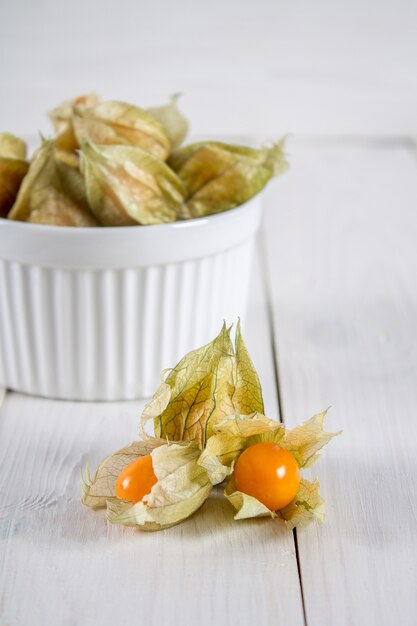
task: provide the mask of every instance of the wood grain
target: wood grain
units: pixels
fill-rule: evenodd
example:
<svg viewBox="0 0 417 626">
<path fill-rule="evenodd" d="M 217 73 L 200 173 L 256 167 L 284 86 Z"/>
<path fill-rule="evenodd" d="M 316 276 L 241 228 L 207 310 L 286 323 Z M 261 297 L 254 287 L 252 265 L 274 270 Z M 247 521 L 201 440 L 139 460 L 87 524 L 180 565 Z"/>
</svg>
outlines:
<svg viewBox="0 0 417 626">
<path fill-rule="evenodd" d="M 0 625 L 69 626 L 148 624 L 183 625 L 239 624 L 250 626 L 256 622 L 271 626 L 281 622 L 291 626 L 303 626 L 302 605 L 293 538 L 279 521 L 265 520 L 234 522 L 232 508 L 218 490 L 196 515 L 182 524 L 167 531 L 148 533 L 108 525 L 103 512 L 91 512 L 79 503 L 79 471 L 88 459 L 92 468 L 106 455 L 135 438 L 141 402 L 90 404 L 52 401 L 9 393 L 0 413 Z M 250 312 L 243 332 L 264 384 L 265 399 L 270 415 L 278 413 L 265 302 L 258 266 L 254 274 Z"/>
<path fill-rule="evenodd" d="M 321 528 L 313 526 L 297 532 L 308 626 L 415 625 L 417 613 L 417 491 L 416 487 L 417 395 L 417 166 L 409 145 L 400 142 L 389 144 L 359 142 L 355 144 L 332 143 L 317 145 L 295 142 L 291 149 L 293 169 L 268 196 L 265 234 L 279 363 L 282 405 L 286 424 L 291 425 L 332 404 L 328 422 L 329 429 L 343 429 L 343 436 L 332 442 L 313 472 L 318 475 L 328 506 L 327 523 Z"/>
</svg>

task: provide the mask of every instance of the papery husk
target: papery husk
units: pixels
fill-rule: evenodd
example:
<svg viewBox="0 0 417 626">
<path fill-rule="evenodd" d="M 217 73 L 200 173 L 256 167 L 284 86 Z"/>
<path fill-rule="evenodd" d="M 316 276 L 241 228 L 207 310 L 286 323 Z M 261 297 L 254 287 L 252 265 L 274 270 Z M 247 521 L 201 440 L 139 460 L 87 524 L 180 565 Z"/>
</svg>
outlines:
<svg viewBox="0 0 417 626">
<path fill-rule="evenodd" d="M 9 133 L 0 133 L 0 157 L 5 158 L 12 159 L 16 159 L 20 161 L 25 161 L 26 159 L 27 150 L 26 143 L 19 138 Z"/>
<path fill-rule="evenodd" d="M 286 170 L 288 165 L 284 155 L 282 141 L 270 147 L 257 150 L 245 146 L 231 145 L 218 142 L 199 142 L 177 150 L 169 157 L 169 163 L 183 181 L 186 191 L 186 204 L 193 216 L 197 217 L 225 211 L 246 202 L 262 190 L 271 177 L 277 176 Z"/>
<path fill-rule="evenodd" d="M 84 469 L 85 477 L 81 476 L 81 487 L 82 493 L 81 500 L 83 504 L 91 508 L 96 509 L 106 507 L 107 500 L 111 498 L 115 498 L 116 492 L 115 490 L 117 478 L 125 467 L 139 458 L 149 454 L 156 448 L 165 444 L 165 441 L 154 438 L 146 441 L 135 441 L 113 453 L 104 459 L 100 464 L 93 478 L 90 475 L 88 465 Z"/>
<path fill-rule="evenodd" d="M 286 432 L 285 443 L 285 448 L 293 454 L 301 468 L 307 468 L 312 466 L 319 458 L 318 452 L 334 437 L 342 433 L 340 431 L 333 433 L 324 431 L 324 421 L 329 409 L 315 415 L 309 420 L 298 426 Z"/>
<path fill-rule="evenodd" d="M 316 520 L 320 523 L 324 522 L 325 512 L 325 503 L 319 493 L 319 484 L 317 480 L 311 482 L 301 478 L 298 493 L 292 502 L 284 508 L 279 511 L 278 514 L 284 519 L 286 527 L 290 530 L 304 526 Z M 261 502 L 256 498 L 236 490 L 233 476 L 229 481 L 224 491 L 225 496 L 237 511 L 234 517 L 235 520 L 238 520 L 261 517 L 277 517 L 277 513 L 270 510 Z"/>
<path fill-rule="evenodd" d="M 74 169 L 79 169 L 79 158 L 77 152 L 70 152 L 66 150 L 63 150 L 59 148 L 55 148 L 54 154 L 56 159 L 65 163 Z"/>
<path fill-rule="evenodd" d="M 139 428 L 140 437 L 144 440 L 151 440 L 154 438 L 147 433 L 145 428 L 147 423 L 152 420 L 153 421 L 161 415 L 168 405 L 171 398 L 172 392 L 171 387 L 166 383 L 162 381 L 161 383 L 152 397 L 145 406 L 140 417 Z M 163 378 L 162 374 L 161 378 Z"/>
<path fill-rule="evenodd" d="M 168 444 L 155 448 L 151 453 L 154 472 L 158 480 L 152 488 L 151 493 L 135 504 L 114 499 L 107 502 L 107 518 L 112 523 L 135 527 L 142 530 L 151 531 L 161 530 L 172 526 L 186 519 L 199 509 L 208 497 L 212 488 L 211 483 L 205 471 L 196 463 L 201 452 L 195 444 Z"/>
<path fill-rule="evenodd" d="M 320 523 L 324 522 L 325 514 L 325 503 L 319 493 L 319 483 L 316 479 L 312 482 L 301 478 L 299 490 L 293 501 L 279 512 L 285 521 L 286 526 L 290 530 L 304 526 L 316 520 Z"/>
<path fill-rule="evenodd" d="M 160 530 L 178 523 L 192 515 L 207 499 L 213 486 L 228 478 L 224 494 L 236 510 L 235 520 L 255 517 L 277 517 L 277 512 L 269 510 L 262 502 L 236 489 L 233 472 L 236 461 L 243 450 L 259 442 L 272 442 L 285 448 L 293 454 L 300 467 L 310 467 L 317 459 L 319 450 L 337 434 L 324 431 L 324 419 L 327 411 L 316 415 L 304 424 L 287 431 L 283 424 L 270 419 L 257 410 L 249 414 L 238 414 L 235 409 L 239 406 L 247 410 L 254 406 L 263 409 L 262 395 L 258 378 L 243 341 L 238 323 L 234 348 L 230 338 L 230 330 L 224 325 L 219 335 L 209 344 L 186 355 L 168 374 L 162 372 L 162 382 L 149 402 L 145 405 L 140 422 L 140 431 L 143 441 L 133 443 L 110 456 L 101 463 L 93 479 L 87 474 L 87 479 L 82 481 L 82 502 L 92 508 L 107 507 L 107 518 L 112 523 L 136 527 L 142 530 Z M 157 480 L 150 493 L 137 503 L 119 500 L 115 496 L 117 478 L 125 467 L 139 457 L 150 453 Z M 290 530 L 316 519 L 322 521 L 324 514 L 324 503 L 320 495 L 318 482 L 301 479 L 299 489 L 293 501 L 278 512 Z M 157 437 L 153 437 L 144 431 L 148 420 L 153 420 Z"/>
<path fill-rule="evenodd" d="M 51 225 L 74 226 L 97 226 L 98 222 L 89 210 L 83 178 L 77 170 L 63 162 L 55 158 L 55 147 L 52 141 L 44 141 L 33 157 L 29 170 L 21 186 L 15 202 L 9 214 L 10 219 Z"/>
<path fill-rule="evenodd" d="M 29 165 L 26 161 L 10 158 L 5 158 L 0 156 L 0 217 L 4 218 L 8 216 L 11 209 L 15 201 L 22 182 L 28 171 Z"/>
<path fill-rule="evenodd" d="M 25 161 L 26 155 L 26 144 L 20 139 L 8 133 L 0 133 L 0 217 L 6 218 L 15 201 L 23 179 L 27 173 L 30 165 Z"/>
<path fill-rule="evenodd" d="M 157 119 L 141 108 L 126 103 L 115 101 L 109 101 L 100 103 L 92 107 L 80 109 L 76 107 L 74 111 L 73 124 L 75 136 L 79 145 L 86 140 L 97 145 L 117 145 L 136 146 L 160 159 L 165 160 L 170 152 L 171 148 L 171 142 L 164 128 Z"/>
<path fill-rule="evenodd" d="M 199 462 L 208 472 L 215 485 L 223 475 L 223 479 L 230 474 L 234 464 L 243 450 L 257 443 L 264 442 L 272 442 L 283 447 L 293 454 L 300 468 L 306 468 L 312 466 L 319 458 L 318 451 L 322 448 L 334 437 L 340 434 L 340 432 L 332 433 L 324 431 L 324 420 L 327 410 L 314 416 L 309 420 L 291 430 L 287 430 L 283 425 L 258 413 L 250 415 L 231 415 L 213 427 L 213 433 L 207 443 Z M 220 465 L 224 466 L 223 471 Z"/>
<path fill-rule="evenodd" d="M 183 198 L 182 183 L 164 162 L 138 147 L 130 146 L 97 146 L 86 141 L 82 144 L 80 167 L 85 179 L 87 196 L 91 209 L 101 223 L 106 226 L 122 226 L 139 224 L 157 224 L 175 221 L 177 209 L 181 206 Z"/>
<path fill-rule="evenodd" d="M 48 115 L 52 123 L 57 134 L 54 140 L 55 145 L 60 149 L 64 151 L 70 152 L 79 148 L 79 143 L 75 135 L 73 125 L 75 107 L 80 115 L 83 110 L 99 104 L 99 96 L 93 92 L 85 95 L 79 96 L 71 100 L 67 100 L 62 103 L 49 112 Z"/>
<path fill-rule="evenodd" d="M 147 112 L 161 124 L 165 130 L 171 142 L 171 149 L 175 149 L 179 147 L 184 140 L 189 130 L 189 124 L 187 120 L 179 110 L 177 104 L 180 94 L 174 94 L 168 103 L 164 105 L 156 107 L 148 108 Z"/>
<path fill-rule="evenodd" d="M 198 463 L 205 468 L 214 485 L 221 483 L 224 479 L 232 473 L 234 464 L 244 449 L 261 441 L 269 441 L 280 445 L 285 435 L 285 430 L 282 424 L 270 419 L 257 411 L 249 415 L 231 415 L 213 426 L 212 436 L 207 441 Z"/>
<path fill-rule="evenodd" d="M 270 510 L 255 498 L 236 490 L 232 474 L 235 464 L 242 451 L 259 442 L 271 442 L 283 447 L 292 453 L 301 468 L 309 467 L 316 462 L 319 456 L 317 452 L 335 436 L 341 433 L 330 433 L 323 430 L 326 411 L 316 415 L 305 423 L 287 431 L 284 426 L 259 414 L 230 416 L 223 421 L 214 426 L 213 433 L 199 459 L 199 463 L 207 472 L 213 484 L 217 484 L 230 475 L 224 494 L 237 511 L 235 519 L 240 519 L 270 515 L 274 516 L 275 512 Z M 319 484 L 316 480 L 312 483 L 301 478 L 299 491 L 293 502 L 280 511 L 289 529 L 297 527 L 316 519 L 320 521 L 324 518 L 324 502 L 319 494 Z"/>
<path fill-rule="evenodd" d="M 237 511 L 234 517 L 235 520 L 263 517 L 268 517 L 275 518 L 277 515 L 256 498 L 237 490 L 234 481 L 233 477 L 231 477 L 224 491 L 225 496 Z"/>
<path fill-rule="evenodd" d="M 230 330 L 224 325 L 219 335 L 210 343 L 186 355 L 169 373 L 164 382 L 171 388 L 171 397 L 166 408 L 154 421 L 155 434 L 173 441 L 195 441 L 202 449 L 211 435 L 215 424 L 229 415 L 242 410 L 249 411 L 264 410 L 260 383 L 243 341 L 238 323 L 236 333 L 235 348 L 230 338 Z"/>
</svg>

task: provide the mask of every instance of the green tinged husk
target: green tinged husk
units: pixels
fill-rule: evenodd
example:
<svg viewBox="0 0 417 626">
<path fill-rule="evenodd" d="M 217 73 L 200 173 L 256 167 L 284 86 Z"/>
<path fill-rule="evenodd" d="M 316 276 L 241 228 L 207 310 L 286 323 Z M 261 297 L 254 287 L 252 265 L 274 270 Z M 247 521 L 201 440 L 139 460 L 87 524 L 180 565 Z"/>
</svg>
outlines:
<svg viewBox="0 0 417 626">
<path fill-rule="evenodd" d="M 92 211 L 101 224 L 108 226 L 121 226 L 139 224 L 156 224 L 174 221 L 183 201 L 183 189 L 181 181 L 165 163 L 139 147 L 118 145 L 110 146 L 97 146 L 85 140 L 82 145 L 80 167 L 85 180 L 87 197 Z"/>
<path fill-rule="evenodd" d="M 170 527 L 184 520 L 198 510 L 208 497 L 212 489 L 212 485 L 205 471 L 197 463 L 201 450 L 194 444 L 172 443 L 154 449 L 151 454 L 153 463 L 153 468 L 158 481 L 152 488 L 150 494 L 134 505 L 118 500 L 110 500 L 107 505 L 107 518 L 112 523 L 138 527 L 144 530 L 158 530 Z"/>
<path fill-rule="evenodd" d="M 85 469 L 86 479 L 81 478 L 82 495 L 81 499 L 83 504 L 94 509 L 105 507 L 108 499 L 115 497 L 115 492 L 116 480 L 123 469 L 128 465 L 142 456 L 149 455 L 156 447 L 166 444 L 163 440 L 153 438 L 149 441 L 135 441 L 112 454 L 102 461 L 98 467 L 94 477 L 90 476 L 88 465 Z"/>
<path fill-rule="evenodd" d="M 83 178 L 78 170 L 55 157 L 55 145 L 50 141 L 43 141 L 32 160 L 27 174 L 24 178 L 15 202 L 8 217 L 14 220 L 43 224 L 66 226 L 97 226 L 98 222 L 89 209 Z"/>
<path fill-rule="evenodd" d="M 273 442 L 285 448 L 293 454 L 300 468 L 309 467 L 318 460 L 318 452 L 337 434 L 324 431 L 324 420 L 327 412 L 320 413 L 301 425 L 289 430 L 283 425 L 263 415 L 263 403 L 260 383 L 244 343 L 238 322 L 234 345 L 230 337 L 230 330 L 224 325 L 219 334 L 211 343 L 189 353 L 173 368 L 163 373 L 164 379 L 144 409 L 140 421 L 141 441 L 133 443 L 106 458 L 99 466 L 93 479 L 86 470 L 86 480 L 82 479 L 82 500 L 85 505 L 94 508 L 107 507 L 107 519 L 112 523 L 132 526 L 142 530 L 161 530 L 183 521 L 195 512 L 209 497 L 212 487 L 227 479 L 224 494 L 236 511 L 235 520 L 257 517 L 282 518 L 289 529 L 301 526 L 315 519 L 321 522 L 324 518 L 324 503 L 319 493 L 319 482 L 301 479 L 298 493 L 292 502 L 281 511 L 272 511 L 255 498 L 236 490 L 233 473 L 235 463 L 243 450 L 258 442 Z M 114 496 L 117 477 L 126 466 L 144 454 L 151 454 L 153 467 L 157 480 L 150 493 L 137 503 L 119 500 Z M 145 433 L 145 426 L 151 419 L 154 423 L 155 437 Z"/>
<path fill-rule="evenodd" d="M 80 115 L 86 109 L 96 106 L 99 102 L 99 97 L 94 93 L 90 93 L 85 95 L 79 96 L 71 100 L 66 100 L 49 112 L 48 115 L 57 134 L 54 140 L 56 147 L 64 152 L 71 152 L 79 148 L 79 143 L 75 134 L 73 121 L 76 109 Z"/>
<path fill-rule="evenodd" d="M 14 203 L 23 179 L 29 169 L 29 165 L 26 161 L 26 146 L 24 142 L 18 138 L 8 133 L 0 133 L 0 217 L 6 217 Z"/>
<path fill-rule="evenodd" d="M 189 128 L 188 122 L 177 106 L 179 94 L 174 94 L 167 103 L 146 109 L 116 100 L 103 101 L 94 93 L 88 93 L 62 103 L 49 112 L 49 116 L 56 134 L 52 141 L 54 154 L 41 177 L 46 189 L 37 187 L 29 203 L 26 192 L 33 182 L 33 175 L 39 170 L 43 150 L 38 150 L 30 166 L 25 159 L 25 146 L 19 139 L 7 134 L 0 135 L 4 150 L 0 157 L 0 216 L 6 217 L 15 202 L 22 181 L 27 175 L 29 182 L 25 183 L 25 199 L 19 198 L 16 209 L 11 212 L 10 219 L 23 219 L 39 223 L 69 226 L 119 226 L 160 224 L 200 217 L 222 212 L 244 203 L 260 192 L 271 178 L 280 174 L 287 168 L 282 141 L 271 146 L 258 149 L 218 142 L 201 142 L 181 147 Z"/>
<path fill-rule="evenodd" d="M 213 432 L 214 425 L 232 413 L 263 411 L 263 403 L 260 383 L 243 341 L 238 323 L 236 333 L 235 346 L 231 341 L 230 330 L 224 325 L 218 336 L 209 344 L 189 353 L 170 371 L 165 380 L 171 389 L 171 398 L 166 408 L 154 421 L 155 435 L 175 441 L 195 441 L 202 449 Z"/>
<path fill-rule="evenodd" d="M 115 101 L 100 102 L 94 106 L 80 109 L 75 106 L 72 122 L 75 136 L 80 147 L 85 140 L 98 145 L 117 145 L 136 146 L 163 160 L 167 158 L 171 148 L 171 143 L 167 133 L 162 125 L 151 115 L 141 108 L 126 103 Z"/>
<path fill-rule="evenodd" d="M 323 430 L 324 420 L 327 411 L 314 416 L 303 424 L 289 430 L 262 415 L 256 414 L 249 416 L 231 416 L 223 422 L 214 427 L 214 432 L 200 458 L 199 462 L 209 474 L 213 482 L 213 457 L 224 467 L 224 475 L 232 474 L 234 464 L 243 450 L 259 442 L 273 442 L 286 449 L 293 454 L 300 468 L 311 467 L 319 458 L 318 451 L 339 433 L 330 433 Z M 289 528 L 305 524 L 315 518 L 324 521 L 324 503 L 318 493 L 319 483 L 301 479 L 299 490 L 293 502 L 279 512 Z M 237 511 L 235 519 L 241 519 L 275 514 L 255 498 L 237 491 L 232 476 L 225 489 L 225 495 Z M 214 477 L 221 477 L 220 467 Z"/>
<path fill-rule="evenodd" d="M 178 148 L 184 140 L 189 130 L 189 125 L 187 120 L 180 111 L 177 105 L 179 94 L 174 94 L 166 105 L 149 108 L 146 111 L 161 124 L 170 140 L 171 146 L 171 150 Z"/>
<path fill-rule="evenodd" d="M 249 147 L 228 144 L 217 142 L 200 142 L 182 148 L 176 151 L 170 156 L 169 163 L 183 181 L 186 192 L 185 197 L 185 202 L 191 214 L 196 217 L 222 212 L 244 203 L 260 192 L 271 178 L 280 174 L 286 170 L 288 165 L 284 155 L 282 141 L 270 147 L 257 150 Z"/>
</svg>

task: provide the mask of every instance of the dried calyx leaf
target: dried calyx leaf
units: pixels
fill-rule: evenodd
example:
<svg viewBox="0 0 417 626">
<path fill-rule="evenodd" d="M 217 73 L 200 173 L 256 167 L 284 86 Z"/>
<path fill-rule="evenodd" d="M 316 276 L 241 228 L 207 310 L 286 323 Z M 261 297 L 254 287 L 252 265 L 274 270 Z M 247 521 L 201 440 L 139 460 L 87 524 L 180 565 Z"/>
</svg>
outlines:
<svg viewBox="0 0 417 626">
<path fill-rule="evenodd" d="M 200 465 L 205 468 L 214 484 L 219 484 L 232 473 L 235 462 L 243 450 L 252 445 L 261 441 L 268 441 L 281 444 L 285 434 L 285 429 L 282 424 L 268 418 L 260 413 L 255 412 L 249 415 L 231 415 L 214 425 L 212 435 L 208 440 L 199 461 Z"/>
<path fill-rule="evenodd" d="M 224 491 L 225 496 L 234 507 L 237 512 L 233 519 L 237 520 L 258 517 L 270 517 L 274 518 L 277 516 L 275 512 L 270 510 L 262 503 L 254 497 L 236 490 L 236 488 L 232 475 Z"/>
<path fill-rule="evenodd" d="M 234 348 L 230 336 L 230 330 L 224 325 L 219 335 L 210 343 L 186 355 L 170 372 L 164 381 L 171 389 L 171 396 L 167 406 L 154 421 L 155 434 L 176 441 L 183 440 L 194 441 L 202 448 L 212 433 L 214 425 L 230 414 L 243 411 L 263 411 L 263 403 L 260 383 L 243 341 L 238 323 Z"/>
<path fill-rule="evenodd" d="M 308 523 L 313 519 L 322 521 L 324 517 L 324 503 L 319 493 L 319 482 L 301 479 L 298 491 L 292 502 L 277 512 L 270 509 L 257 499 L 236 489 L 233 472 L 235 463 L 242 452 L 252 445 L 263 442 L 275 443 L 291 452 L 300 468 L 309 467 L 317 460 L 319 450 L 337 434 L 324 431 L 325 412 L 316 415 L 305 423 L 290 430 L 263 415 L 263 403 L 259 381 L 241 336 L 238 323 L 234 347 L 230 338 L 230 330 L 224 325 L 219 335 L 209 344 L 186 355 L 168 375 L 143 410 L 140 427 L 143 442 L 135 442 L 111 455 L 101 463 L 93 479 L 87 474 L 87 481 L 82 480 L 82 502 L 92 508 L 107 507 L 107 517 L 110 522 L 139 528 L 143 530 L 160 530 L 178 523 L 192 515 L 207 499 L 213 486 L 229 478 L 224 494 L 236 510 L 235 520 L 256 517 L 282 517 L 289 529 Z M 116 482 L 123 469 L 138 458 L 151 453 L 153 471 L 157 479 L 149 492 L 138 503 L 116 499 Z M 145 424 L 153 419 L 157 437 L 152 437 L 145 432 Z M 242 415 L 239 410 L 252 412 Z"/>
<path fill-rule="evenodd" d="M 341 431 L 334 433 L 324 431 L 324 420 L 329 409 L 315 415 L 309 420 L 302 424 L 286 432 L 285 443 L 285 448 L 293 454 L 301 468 L 307 468 L 312 466 L 319 458 L 318 452 L 334 437 L 342 433 Z"/>
<path fill-rule="evenodd" d="M 115 101 L 101 102 L 95 106 L 84 108 L 75 107 L 73 121 L 74 132 L 79 145 L 85 140 L 100 145 L 127 145 L 136 146 L 163 160 L 166 159 L 171 149 L 171 143 L 167 133 L 162 125 L 158 122 L 156 118 L 141 108 L 126 103 Z"/>
<path fill-rule="evenodd" d="M 84 505 L 94 509 L 105 507 L 108 499 L 115 497 L 115 487 L 118 476 L 125 467 L 140 457 L 150 454 L 156 447 L 166 444 L 163 440 L 153 438 L 148 441 L 135 441 L 112 454 L 101 462 L 93 478 L 92 479 L 87 466 L 85 470 L 87 480 L 81 479 L 82 496 L 81 500 Z"/>
<path fill-rule="evenodd" d="M 19 159 L 24 161 L 26 158 L 26 153 L 27 151 L 25 142 L 19 138 L 9 133 L 0 133 L 0 157 L 5 158 Z"/>
<path fill-rule="evenodd" d="M 291 530 L 296 527 L 300 527 L 309 523 L 315 519 L 321 523 L 324 521 L 325 513 L 325 504 L 319 493 L 319 483 L 316 479 L 312 482 L 304 479 L 301 479 L 298 493 L 292 502 L 286 507 L 280 510 L 280 515 L 284 518 L 287 528 Z"/>
<path fill-rule="evenodd" d="M 44 141 L 34 156 L 27 174 L 21 186 L 15 202 L 9 214 L 10 219 L 53 225 L 76 226 L 97 226 L 98 222 L 89 210 L 83 179 L 80 173 L 74 168 L 55 158 L 55 147 L 52 141 Z"/>
<path fill-rule="evenodd" d="M 50 111 L 48 115 L 53 125 L 57 135 L 54 141 L 55 145 L 60 149 L 64 151 L 72 151 L 79 148 L 79 143 L 75 135 L 73 125 L 74 111 L 76 107 L 79 114 L 87 108 L 95 106 L 99 103 L 99 97 L 94 93 L 90 93 L 85 95 L 79 96 L 74 99 L 65 101 Z"/>
<path fill-rule="evenodd" d="M 107 518 L 112 523 L 137 527 L 143 530 L 160 530 L 174 525 L 187 518 L 200 508 L 209 495 L 212 488 L 211 483 L 205 471 L 196 463 L 201 452 L 195 444 L 168 444 L 155 448 L 151 453 L 154 472 L 158 480 L 152 488 L 151 493 L 135 504 L 114 499 L 107 502 Z"/>
<path fill-rule="evenodd" d="M 121 226 L 139 224 L 156 224 L 174 221 L 183 199 L 183 189 L 181 181 L 176 175 L 164 162 L 138 147 L 132 146 L 97 146 L 85 140 L 82 145 L 80 166 L 85 179 L 86 191 L 90 206 L 100 223 L 106 226 Z"/>
<path fill-rule="evenodd" d="M 79 169 L 79 158 L 76 152 L 71 152 L 64 150 L 59 149 L 61 148 L 55 148 L 54 154 L 56 159 L 65 163 L 71 167 L 75 169 Z"/>
<path fill-rule="evenodd" d="M 154 107 L 147 109 L 147 112 L 161 124 L 165 130 L 171 142 L 171 149 L 175 149 L 178 148 L 185 138 L 189 129 L 189 125 L 187 120 L 178 109 L 177 102 L 181 94 L 174 94 L 171 99 L 167 104 L 158 107 Z"/>
<path fill-rule="evenodd" d="M 282 141 L 269 148 L 255 149 L 243 146 L 232 145 L 216 142 L 200 142 L 180 149 L 174 152 L 169 159 L 169 163 L 183 181 L 186 189 L 186 204 L 194 217 L 202 216 L 220 212 L 230 209 L 247 201 L 262 190 L 271 177 L 281 174 L 288 166 L 284 155 Z"/>
<path fill-rule="evenodd" d="M 20 139 L 8 133 L 0 133 L 0 217 L 6 217 L 14 203 L 23 179 L 27 173 L 30 165 L 25 161 L 26 155 L 26 144 Z"/>
<path fill-rule="evenodd" d="M 290 430 L 260 414 L 231 416 L 214 426 L 212 437 L 208 441 L 206 447 L 199 460 L 199 464 L 206 469 L 213 484 L 218 484 L 232 473 L 235 462 L 243 450 L 259 442 L 273 442 L 287 449 L 293 454 L 301 468 L 310 467 L 318 458 L 317 452 L 335 436 L 339 434 L 326 432 L 323 428 L 326 411 L 316 415 L 305 423 Z M 302 478 L 299 490 L 294 500 L 280 512 L 290 528 L 306 523 L 315 517 L 320 521 L 324 518 L 324 503 L 318 492 L 319 482 L 310 483 Z M 236 490 L 232 475 L 225 489 L 225 495 L 237 511 L 235 519 L 263 516 L 274 513 L 255 498 Z"/>
</svg>

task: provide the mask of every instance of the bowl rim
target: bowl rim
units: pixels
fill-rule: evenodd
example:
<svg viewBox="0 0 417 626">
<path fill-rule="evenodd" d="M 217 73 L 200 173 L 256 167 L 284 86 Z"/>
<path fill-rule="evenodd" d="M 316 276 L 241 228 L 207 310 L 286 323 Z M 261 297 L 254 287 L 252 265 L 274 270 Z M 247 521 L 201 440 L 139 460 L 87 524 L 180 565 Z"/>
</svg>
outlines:
<svg viewBox="0 0 417 626">
<path fill-rule="evenodd" d="M 15 261 L 20 264 L 67 269 L 113 269 L 166 264 L 206 257 L 229 250 L 243 244 L 254 236 L 260 224 L 262 211 L 261 195 L 258 194 L 245 203 L 224 212 L 204 217 L 164 224 L 115 227 L 75 227 L 35 224 L 0 218 L 0 261 Z"/>
<path fill-rule="evenodd" d="M 220 212 L 198 217 L 165 223 L 153 224 L 144 224 L 113 226 L 90 226 L 86 227 L 43 224 L 17 220 L 12 220 L 5 217 L 0 217 L 0 228 L 6 224 L 11 226 L 15 224 L 17 228 L 33 229 L 35 231 L 41 228 L 43 232 L 76 233 L 76 236 L 86 233 L 94 234 L 101 232 L 113 233 L 117 232 L 142 230 L 143 228 L 154 231 L 173 230 L 188 228 L 195 226 L 199 227 L 214 221 L 219 221 L 231 219 L 230 215 L 242 211 L 249 210 L 260 196 L 260 192 L 245 202 Z"/>
</svg>

